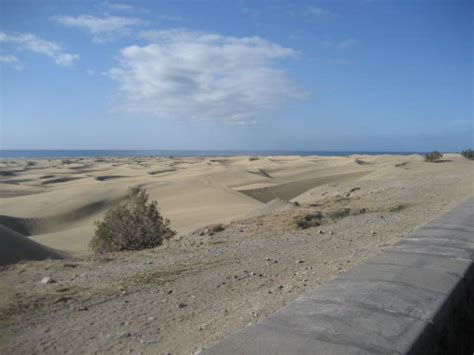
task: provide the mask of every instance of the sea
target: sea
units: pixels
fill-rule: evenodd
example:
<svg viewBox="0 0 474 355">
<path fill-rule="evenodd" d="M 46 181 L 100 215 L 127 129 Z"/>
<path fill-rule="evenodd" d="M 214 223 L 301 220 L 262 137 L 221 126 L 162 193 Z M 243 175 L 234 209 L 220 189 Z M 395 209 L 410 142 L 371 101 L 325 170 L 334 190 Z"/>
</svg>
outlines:
<svg viewBox="0 0 474 355">
<path fill-rule="evenodd" d="M 124 157 L 214 157 L 218 156 L 223 157 L 239 156 L 243 155 L 250 156 L 328 156 L 347 156 L 356 154 L 365 155 L 401 155 L 422 154 L 425 152 L 361 151 L 331 151 L 309 150 L 0 150 L 0 159 L 51 159 L 74 158 Z"/>
</svg>

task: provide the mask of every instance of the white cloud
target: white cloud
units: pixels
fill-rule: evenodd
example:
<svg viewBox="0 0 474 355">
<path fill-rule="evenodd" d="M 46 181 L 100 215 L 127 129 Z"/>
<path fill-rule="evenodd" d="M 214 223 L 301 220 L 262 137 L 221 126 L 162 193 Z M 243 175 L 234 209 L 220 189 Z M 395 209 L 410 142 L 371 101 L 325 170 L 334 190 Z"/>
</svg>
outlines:
<svg viewBox="0 0 474 355">
<path fill-rule="evenodd" d="M 135 10 L 134 6 L 126 4 L 118 3 L 105 2 L 104 5 L 105 6 L 110 9 L 113 10 L 127 12 L 131 12 Z"/>
<path fill-rule="evenodd" d="M 337 45 L 338 47 L 343 49 L 345 48 L 349 48 L 354 46 L 358 44 L 358 41 L 354 39 L 348 39 L 340 41 Z"/>
<path fill-rule="evenodd" d="M 62 46 L 54 42 L 44 40 L 31 33 L 20 33 L 8 34 L 4 32 L 0 32 L 0 42 L 11 43 L 18 44 L 20 48 L 31 51 L 36 53 L 45 55 L 53 59 L 58 64 L 64 66 L 70 65 L 79 58 L 80 55 L 64 52 Z"/>
<path fill-rule="evenodd" d="M 322 44 L 327 47 L 331 47 L 335 48 L 344 49 L 350 48 L 356 46 L 359 42 L 355 39 L 351 38 L 347 38 L 349 39 L 346 39 L 338 41 L 323 41 Z"/>
<path fill-rule="evenodd" d="M 112 12 L 133 13 L 137 13 L 146 14 L 150 13 L 150 11 L 144 7 L 138 6 L 135 4 L 131 5 L 129 4 L 119 3 L 109 2 L 107 1 L 101 4 L 107 10 Z"/>
<path fill-rule="evenodd" d="M 22 65 L 17 57 L 12 55 L 0 55 L 0 63 L 4 63 L 10 65 L 14 68 L 18 70 L 21 70 L 23 66 Z"/>
<path fill-rule="evenodd" d="M 297 52 L 257 37 L 246 37 L 241 38 L 179 30 L 141 32 L 141 37 L 155 42 L 144 46 L 135 45 L 121 49 L 119 65 L 109 71 L 109 75 L 119 83 L 119 97 L 123 110 L 159 118 L 200 121 L 220 121 L 236 124 L 244 124 L 253 122 L 261 111 L 273 109 L 289 99 L 304 96 L 302 92 L 295 87 L 284 70 L 275 68 L 272 64 L 276 60 L 294 57 Z"/>
<path fill-rule="evenodd" d="M 14 63 L 18 62 L 18 58 L 14 56 L 10 55 L 0 55 L 0 62 L 7 63 Z"/>
<path fill-rule="evenodd" d="M 138 18 L 115 16 L 98 17 L 87 15 L 81 15 L 76 17 L 70 16 L 59 16 L 55 18 L 55 20 L 65 26 L 78 28 L 87 31 L 93 36 L 93 40 L 98 43 L 113 40 L 116 36 L 130 34 L 132 27 L 143 24 L 145 22 Z"/>
<path fill-rule="evenodd" d="M 313 6 L 311 6 L 307 8 L 307 14 L 317 16 L 322 16 L 329 15 L 330 13 L 330 11 L 324 9 L 319 7 Z"/>
</svg>

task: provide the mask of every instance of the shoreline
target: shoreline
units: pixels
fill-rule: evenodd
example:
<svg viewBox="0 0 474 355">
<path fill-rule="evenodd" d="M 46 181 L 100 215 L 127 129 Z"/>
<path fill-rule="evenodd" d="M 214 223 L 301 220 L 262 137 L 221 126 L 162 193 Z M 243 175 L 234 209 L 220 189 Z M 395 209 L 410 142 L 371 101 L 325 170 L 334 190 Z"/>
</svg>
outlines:
<svg viewBox="0 0 474 355">
<path fill-rule="evenodd" d="M 204 158 L 223 157 L 256 156 L 261 157 L 292 156 L 307 157 L 305 156 L 322 157 L 333 157 L 370 156 L 384 155 L 395 156 L 422 155 L 427 152 L 421 151 L 356 151 L 327 151 L 311 150 L 307 151 L 295 150 L 128 150 L 124 149 L 120 150 L 58 150 L 0 150 L 0 160 L 7 159 L 35 159 L 39 160 L 56 159 L 118 158 L 141 158 L 158 157 L 165 158 L 170 156 L 184 158 L 191 158 L 200 157 Z M 457 152 L 444 152 L 447 154 L 457 154 Z M 22 156 L 25 152 L 29 152 L 29 155 Z M 2 156 L 3 152 L 11 153 Z"/>
</svg>

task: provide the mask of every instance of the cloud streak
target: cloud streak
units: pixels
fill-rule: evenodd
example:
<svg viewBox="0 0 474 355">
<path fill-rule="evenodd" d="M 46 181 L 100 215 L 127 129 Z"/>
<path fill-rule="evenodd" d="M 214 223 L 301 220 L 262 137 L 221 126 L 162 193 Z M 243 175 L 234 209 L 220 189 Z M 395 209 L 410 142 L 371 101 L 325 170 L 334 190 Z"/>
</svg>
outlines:
<svg viewBox="0 0 474 355">
<path fill-rule="evenodd" d="M 330 11 L 324 9 L 319 7 L 313 6 L 309 6 L 306 11 L 306 12 L 308 15 L 319 16 L 325 16 L 330 14 Z"/>
<path fill-rule="evenodd" d="M 141 46 L 135 45 L 124 48 L 120 51 L 119 64 L 109 71 L 109 76 L 118 82 L 120 103 L 126 111 L 163 119 L 194 121 L 215 121 L 233 124 L 245 124 L 254 122 L 262 111 L 273 109 L 288 100 L 304 96 L 301 90 L 297 89 L 284 70 L 276 68 L 272 65 L 275 61 L 295 57 L 297 52 L 257 37 L 247 37 L 239 38 L 177 29 L 179 30 L 141 32 L 140 36 L 153 43 Z"/>
<path fill-rule="evenodd" d="M 68 53 L 63 50 L 62 46 L 56 43 L 42 39 L 35 35 L 30 33 L 18 33 L 8 34 L 4 32 L 0 32 L 0 42 L 16 44 L 22 49 L 28 50 L 35 53 L 47 56 L 53 59 L 56 64 L 63 66 L 69 66 L 79 59 L 79 55 Z"/>
<path fill-rule="evenodd" d="M 103 5 L 108 8 L 112 10 L 119 11 L 128 12 L 132 12 L 135 10 L 134 6 L 127 4 L 119 3 L 105 2 Z"/>
<path fill-rule="evenodd" d="M 23 67 L 23 66 L 17 57 L 12 55 L 0 55 L 0 63 L 2 63 L 10 66 L 17 70 L 21 70 Z"/>
<path fill-rule="evenodd" d="M 87 31 L 92 37 L 95 42 L 101 43 L 113 40 L 119 36 L 130 34 L 133 27 L 144 24 L 144 21 L 138 18 L 131 17 L 113 16 L 98 17 L 89 15 L 80 15 L 78 16 L 58 16 L 53 18 L 59 23 L 67 27 L 76 28 Z"/>
<path fill-rule="evenodd" d="M 345 49 L 353 47 L 358 45 L 359 41 L 355 39 L 351 38 L 347 38 L 339 41 L 323 41 L 322 44 L 323 46 L 341 49 Z"/>
</svg>

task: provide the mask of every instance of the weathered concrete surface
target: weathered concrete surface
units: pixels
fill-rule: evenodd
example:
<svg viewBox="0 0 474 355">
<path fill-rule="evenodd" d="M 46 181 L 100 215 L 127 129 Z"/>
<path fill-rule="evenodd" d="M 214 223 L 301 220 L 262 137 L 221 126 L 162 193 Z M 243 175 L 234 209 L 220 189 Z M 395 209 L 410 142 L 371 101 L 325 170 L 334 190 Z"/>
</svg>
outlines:
<svg viewBox="0 0 474 355">
<path fill-rule="evenodd" d="M 259 323 L 246 328 L 239 333 L 204 351 L 207 355 L 216 354 L 473 354 L 474 348 L 474 197 L 441 217 L 412 233 L 382 254 L 354 268 L 292 303 Z"/>
</svg>

